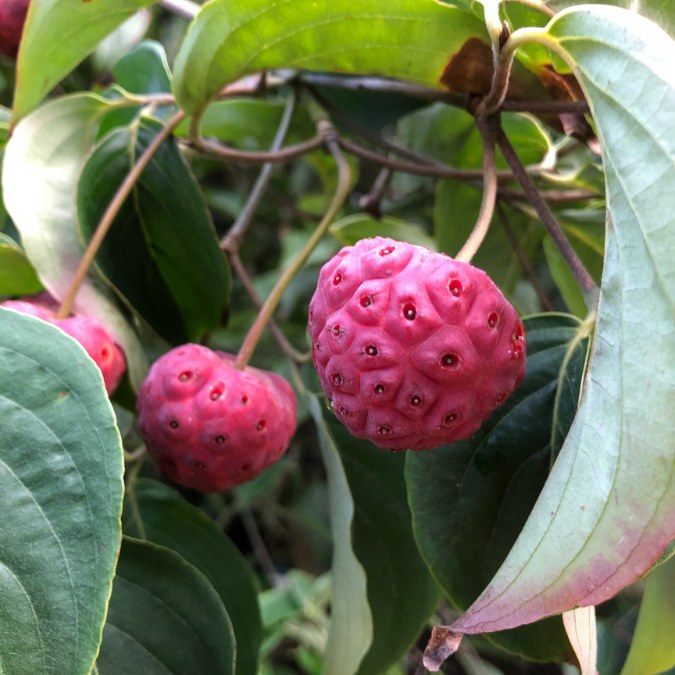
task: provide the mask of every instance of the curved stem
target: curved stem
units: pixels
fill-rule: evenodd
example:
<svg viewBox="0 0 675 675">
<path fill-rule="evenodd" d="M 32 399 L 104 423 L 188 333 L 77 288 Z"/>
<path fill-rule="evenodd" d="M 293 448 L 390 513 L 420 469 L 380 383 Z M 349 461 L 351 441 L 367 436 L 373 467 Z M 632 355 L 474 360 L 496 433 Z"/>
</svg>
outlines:
<svg viewBox="0 0 675 675">
<path fill-rule="evenodd" d="M 546 4 L 544 0 L 502 0 L 505 2 L 511 2 L 524 5 L 531 8 L 539 11 L 547 15 L 547 16 L 552 17 L 556 14 L 555 10 L 550 7 Z"/>
<path fill-rule="evenodd" d="M 498 115 L 488 118 L 478 118 L 477 123 L 483 142 L 483 191 L 479 215 L 472 231 L 464 244 L 455 257 L 457 261 L 470 263 L 471 261 L 485 239 L 494 213 L 498 186 L 496 166 L 495 144 L 497 132 L 500 128 Z"/>
<path fill-rule="evenodd" d="M 221 238 L 221 248 L 235 254 L 239 249 L 241 242 L 268 187 L 274 166 L 273 162 L 266 162 L 262 167 L 248 198 L 246 203 L 235 222 L 229 230 L 225 237 Z M 281 148 L 286 138 L 296 106 L 296 91 L 292 90 L 287 100 L 280 123 L 269 151 L 276 152 Z"/>
<path fill-rule="evenodd" d="M 72 310 L 75 298 L 103 241 L 121 208 L 145 169 L 161 146 L 171 135 L 173 131 L 184 118 L 186 113 L 179 111 L 171 117 L 164 128 L 156 135 L 129 172 L 113 197 L 97 226 L 80 262 L 66 294 L 56 315 L 56 319 L 62 319 L 68 316 Z"/>
<path fill-rule="evenodd" d="M 189 142 L 192 147 L 209 155 L 229 161 L 245 163 L 276 163 L 290 160 L 319 148 L 323 143 L 322 136 L 318 135 L 312 138 L 292 146 L 288 146 L 276 151 L 246 151 L 236 150 L 215 142 L 203 138 L 192 137 Z"/>
<path fill-rule="evenodd" d="M 328 208 L 321 221 L 302 249 L 286 270 L 282 274 L 260 311 L 245 337 L 237 356 L 234 366 L 241 369 L 246 367 L 265 328 L 289 284 L 298 273 L 304 264 L 326 233 L 331 222 L 349 194 L 351 182 L 351 172 L 347 161 L 340 149 L 333 132 L 328 122 L 322 120 L 323 125 L 319 122 L 322 138 L 325 137 L 325 143 L 327 148 L 337 164 L 338 172 L 338 181 L 336 191 Z"/>
</svg>

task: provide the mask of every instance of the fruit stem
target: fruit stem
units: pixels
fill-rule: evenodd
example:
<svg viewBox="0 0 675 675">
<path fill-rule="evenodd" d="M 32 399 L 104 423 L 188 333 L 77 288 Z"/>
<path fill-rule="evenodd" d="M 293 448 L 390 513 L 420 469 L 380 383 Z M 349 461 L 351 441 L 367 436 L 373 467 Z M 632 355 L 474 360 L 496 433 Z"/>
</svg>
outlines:
<svg viewBox="0 0 675 675">
<path fill-rule="evenodd" d="M 318 132 L 321 136 L 327 149 L 335 161 L 338 169 L 338 179 L 336 189 L 330 204 L 322 219 L 302 249 L 281 276 L 270 293 L 244 339 L 234 364 L 237 369 L 245 369 L 267 324 L 270 320 L 287 287 L 297 274 L 326 233 L 330 224 L 348 196 L 351 186 L 351 171 L 348 162 L 339 147 L 335 130 L 323 112 L 313 101 L 309 101 L 309 109 L 315 120 Z"/>
<path fill-rule="evenodd" d="M 77 268 L 66 293 L 56 314 L 57 319 L 64 319 L 71 313 L 76 296 L 103 241 L 125 201 L 145 169 L 161 146 L 171 135 L 176 126 L 185 118 L 185 112 L 179 111 L 171 117 L 164 128 L 156 135 L 131 169 L 119 187 L 101 218 Z"/>
<path fill-rule="evenodd" d="M 482 245 L 493 217 L 496 201 L 498 185 L 496 165 L 495 146 L 497 134 L 500 128 L 499 115 L 491 115 L 487 117 L 480 117 L 476 120 L 483 142 L 483 191 L 479 214 L 473 229 L 466 241 L 455 257 L 457 261 L 469 263 Z"/>
</svg>

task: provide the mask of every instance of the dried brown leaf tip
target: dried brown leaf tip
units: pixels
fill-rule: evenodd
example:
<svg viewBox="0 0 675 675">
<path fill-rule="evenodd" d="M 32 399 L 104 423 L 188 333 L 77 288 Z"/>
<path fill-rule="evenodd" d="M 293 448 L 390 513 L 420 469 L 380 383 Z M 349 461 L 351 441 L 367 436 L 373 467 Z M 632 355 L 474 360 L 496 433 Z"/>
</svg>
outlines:
<svg viewBox="0 0 675 675">
<path fill-rule="evenodd" d="M 445 660 L 456 652 L 459 647 L 463 634 L 452 631 L 448 626 L 438 625 L 432 629 L 432 633 L 423 656 L 423 664 L 426 669 L 432 672 L 437 672 Z"/>
</svg>

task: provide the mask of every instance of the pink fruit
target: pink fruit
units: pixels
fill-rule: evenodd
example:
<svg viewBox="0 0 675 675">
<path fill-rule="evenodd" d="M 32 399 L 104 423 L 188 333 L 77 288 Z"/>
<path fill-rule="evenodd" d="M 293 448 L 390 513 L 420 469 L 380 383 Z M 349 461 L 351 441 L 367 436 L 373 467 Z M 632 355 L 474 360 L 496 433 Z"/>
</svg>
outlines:
<svg viewBox="0 0 675 675">
<path fill-rule="evenodd" d="M 29 0 L 0 0 L 0 53 L 12 58 L 16 56 L 18 50 L 29 5 Z"/>
<path fill-rule="evenodd" d="M 63 319 L 56 319 L 55 315 L 58 308 L 56 301 L 45 292 L 35 296 L 30 296 L 20 300 L 2 302 L 0 306 L 39 318 L 58 327 L 79 342 L 98 366 L 101 371 L 106 389 L 109 394 L 115 391 L 126 368 L 124 353 L 99 322 L 90 317 L 82 316 L 73 316 Z"/>
<path fill-rule="evenodd" d="M 162 471 L 176 483 L 204 492 L 220 491 L 252 479 L 279 459 L 289 445 L 297 423 L 297 404 L 294 392 L 286 380 L 277 374 L 249 367 L 242 370 L 234 368 L 234 355 L 215 351 L 196 344 L 187 344 L 171 350 L 155 362 L 140 390 L 138 399 L 139 425 L 149 453 L 154 457 Z"/>
<path fill-rule="evenodd" d="M 354 436 L 366 438 L 381 448 L 422 450 L 469 438 L 518 385 L 525 374 L 525 339 L 523 326 L 515 310 L 483 270 L 419 246 L 380 237 L 362 240 L 343 249 L 323 266 L 309 310 L 309 330 L 313 344 L 313 359 L 322 387 L 338 419 L 345 424 Z"/>
</svg>

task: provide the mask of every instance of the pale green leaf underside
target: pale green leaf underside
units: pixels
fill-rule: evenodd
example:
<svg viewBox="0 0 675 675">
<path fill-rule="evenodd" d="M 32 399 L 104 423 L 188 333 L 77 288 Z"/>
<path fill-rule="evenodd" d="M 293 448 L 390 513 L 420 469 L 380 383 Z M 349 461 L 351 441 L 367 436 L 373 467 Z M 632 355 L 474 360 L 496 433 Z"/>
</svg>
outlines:
<svg viewBox="0 0 675 675">
<path fill-rule="evenodd" d="M 543 616 L 604 601 L 648 570 L 675 534 L 675 422 L 675 299 L 675 144 L 675 43 L 655 25 L 625 10 L 602 6 L 583 6 L 561 13 L 537 39 L 558 50 L 574 69 L 588 97 L 603 146 L 609 212 L 606 255 L 595 336 L 580 408 L 548 481 L 519 539 L 491 583 L 466 614 L 452 626 L 459 632 L 486 632 L 531 622 Z"/>
<path fill-rule="evenodd" d="M 59 300 L 65 295 L 83 252 L 82 244 L 77 233 L 76 193 L 80 174 L 93 143 L 97 124 L 102 116 L 115 105 L 93 94 L 76 94 L 55 100 L 41 107 L 18 124 L 7 146 L 3 167 L 2 182 L 6 207 L 20 234 L 25 251 L 44 286 Z M 146 358 L 136 336 L 104 290 L 87 278 L 78 293 L 75 309 L 100 320 L 124 349 L 133 386 L 139 386 L 147 369 Z"/>
<path fill-rule="evenodd" d="M 359 3 L 328 0 L 214 0 L 202 9 L 191 26 L 176 59 L 174 87 L 179 105 L 191 114 L 196 113 L 222 86 L 250 73 L 267 68 L 289 68 L 390 76 L 441 88 L 440 79 L 450 59 L 468 38 L 475 37 L 488 41 L 483 23 L 471 12 L 432 1 L 394 0 L 384 3 L 379 0 L 363 0 Z"/>
<path fill-rule="evenodd" d="M 324 657 L 323 675 L 343 675 L 356 672 L 361 661 L 370 647 L 373 633 L 372 617 L 367 598 L 366 578 L 362 565 L 355 556 L 352 546 L 351 528 L 354 515 L 354 504 L 338 450 L 323 417 L 319 400 L 314 396 L 308 393 L 308 406 L 317 427 L 320 448 L 327 474 L 333 546 L 331 620 L 328 639 Z"/>
<path fill-rule="evenodd" d="M 99 42 L 140 8 L 153 4 L 157 0 L 97 0 L 93 2 L 65 2 L 61 0 L 42 0 L 31 3 L 24 31 L 17 66 L 18 74 L 12 113 L 14 123 L 31 111 L 54 86 L 92 52 Z"/>
<path fill-rule="evenodd" d="M 120 517 L 123 488 L 122 446 L 100 371 L 79 344 L 58 329 L 32 317 L 0 308 L 0 521 L 0 671 L 5 675 L 87 675 L 94 661 L 100 640 L 121 534 Z"/>
</svg>

